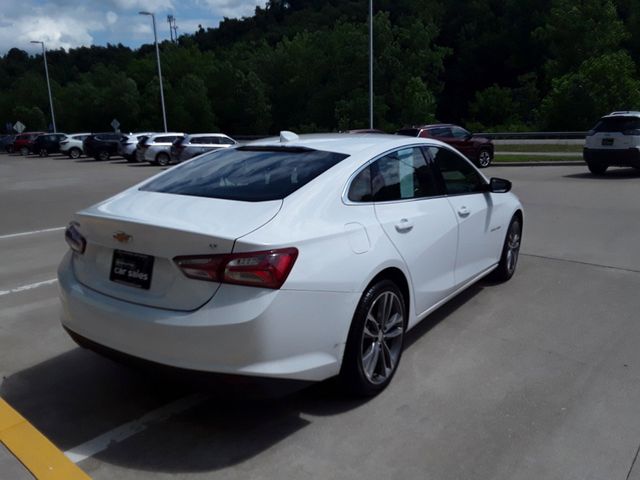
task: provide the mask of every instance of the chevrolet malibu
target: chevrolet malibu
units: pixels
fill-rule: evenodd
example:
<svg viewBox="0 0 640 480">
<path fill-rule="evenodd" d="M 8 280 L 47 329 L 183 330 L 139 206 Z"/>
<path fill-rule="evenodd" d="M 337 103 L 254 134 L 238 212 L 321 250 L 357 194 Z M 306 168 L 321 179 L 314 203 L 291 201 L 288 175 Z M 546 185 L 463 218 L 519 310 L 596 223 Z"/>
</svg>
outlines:
<svg viewBox="0 0 640 480">
<path fill-rule="evenodd" d="M 507 180 L 484 177 L 464 156 L 438 140 L 384 135 L 298 135 L 283 131 L 279 137 L 207 154 L 177 166 L 75 215 L 64 234 L 70 247 L 59 268 L 63 326 L 79 344 L 103 353 L 186 369 L 246 376 L 316 381 L 338 376 L 346 390 L 362 395 L 374 395 L 387 386 L 398 368 L 406 332 L 455 295 L 487 275 L 502 281 L 512 278 L 517 264 L 523 225 L 523 209 Z"/>
</svg>

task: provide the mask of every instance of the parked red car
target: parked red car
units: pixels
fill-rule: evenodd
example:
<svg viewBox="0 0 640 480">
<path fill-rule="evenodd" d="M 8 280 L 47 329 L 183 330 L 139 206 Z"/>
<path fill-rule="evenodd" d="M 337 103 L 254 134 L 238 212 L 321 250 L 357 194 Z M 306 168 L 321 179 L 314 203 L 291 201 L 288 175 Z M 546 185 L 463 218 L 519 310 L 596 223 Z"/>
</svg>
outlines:
<svg viewBox="0 0 640 480">
<path fill-rule="evenodd" d="M 431 125 L 406 127 L 396 132 L 396 134 L 417 137 L 424 137 L 437 139 L 454 147 L 478 166 L 482 168 L 488 167 L 491 163 L 494 157 L 494 146 L 492 141 L 488 138 L 475 136 L 470 132 L 459 126 L 451 124 L 435 124 Z"/>
<path fill-rule="evenodd" d="M 29 153 L 33 153 L 33 143 L 36 138 L 40 135 L 47 133 L 45 132 L 25 132 L 16 136 L 13 145 L 13 151 L 19 153 L 24 156 L 28 155 Z"/>
</svg>

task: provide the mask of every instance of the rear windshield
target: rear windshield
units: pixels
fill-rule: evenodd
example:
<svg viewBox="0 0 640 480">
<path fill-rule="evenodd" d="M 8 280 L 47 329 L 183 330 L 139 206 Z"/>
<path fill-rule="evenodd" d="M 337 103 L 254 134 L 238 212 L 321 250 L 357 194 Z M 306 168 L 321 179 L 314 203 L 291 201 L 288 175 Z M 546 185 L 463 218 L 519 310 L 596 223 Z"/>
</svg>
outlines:
<svg viewBox="0 0 640 480">
<path fill-rule="evenodd" d="M 601 118 L 592 130 L 595 132 L 624 132 L 630 130 L 636 130 L 640 129 L 640 118 L 636 117 L 628 117 L 621 116 L 617 117 Z"/>
<path fill-rule="evenodd" d="M 242 147 L 237 149 L 227 149 L 209 154 L 170 170 L 164 175 L 144 185 L 140 190 L 146 191 L 253 202 L 267 201 L 283 199 L 347 157 L 343 154 L 301 148 L 263 147 Z"/>
</svg>

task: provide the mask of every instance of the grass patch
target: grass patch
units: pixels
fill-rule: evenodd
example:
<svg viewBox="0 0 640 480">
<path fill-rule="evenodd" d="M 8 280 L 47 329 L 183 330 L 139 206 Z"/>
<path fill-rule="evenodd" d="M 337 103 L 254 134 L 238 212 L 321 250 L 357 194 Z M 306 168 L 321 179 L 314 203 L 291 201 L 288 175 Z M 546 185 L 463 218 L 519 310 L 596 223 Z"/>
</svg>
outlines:
<svg viewBox="0 0 640 480">
<path fill-rule="evenodd" d="M 550 162 L 583 161 L 580 157 L 573 156 L 551 155 L 515 155 L 501 154 L 497 151 L 494 159 L 494 163 L 509 162 Z"/>
<path fill-rule="evenodd" d="M 495 144 L 494 147 L 496 153 L 503 152 L 556 152 L 577 153 L 581 153 L 583 150 L 583 145 L 552 144 L 515 144 L 511 145 Z"/>
</svg>

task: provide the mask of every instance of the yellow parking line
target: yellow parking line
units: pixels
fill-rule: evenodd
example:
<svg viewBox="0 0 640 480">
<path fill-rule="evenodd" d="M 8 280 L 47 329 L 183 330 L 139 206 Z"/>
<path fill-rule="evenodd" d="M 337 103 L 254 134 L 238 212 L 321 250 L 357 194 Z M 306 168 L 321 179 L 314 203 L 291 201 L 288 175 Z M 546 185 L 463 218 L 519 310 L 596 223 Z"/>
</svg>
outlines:
<svg viewBox="0 0 640 480">
<path fill-rule="evenodd" d="M 88 476 L 73 463 L 43 435 L 0 397 L 0 442 L 5 445 L 26 468 L 39 480 L 91 480 Z"/>
</svg>

